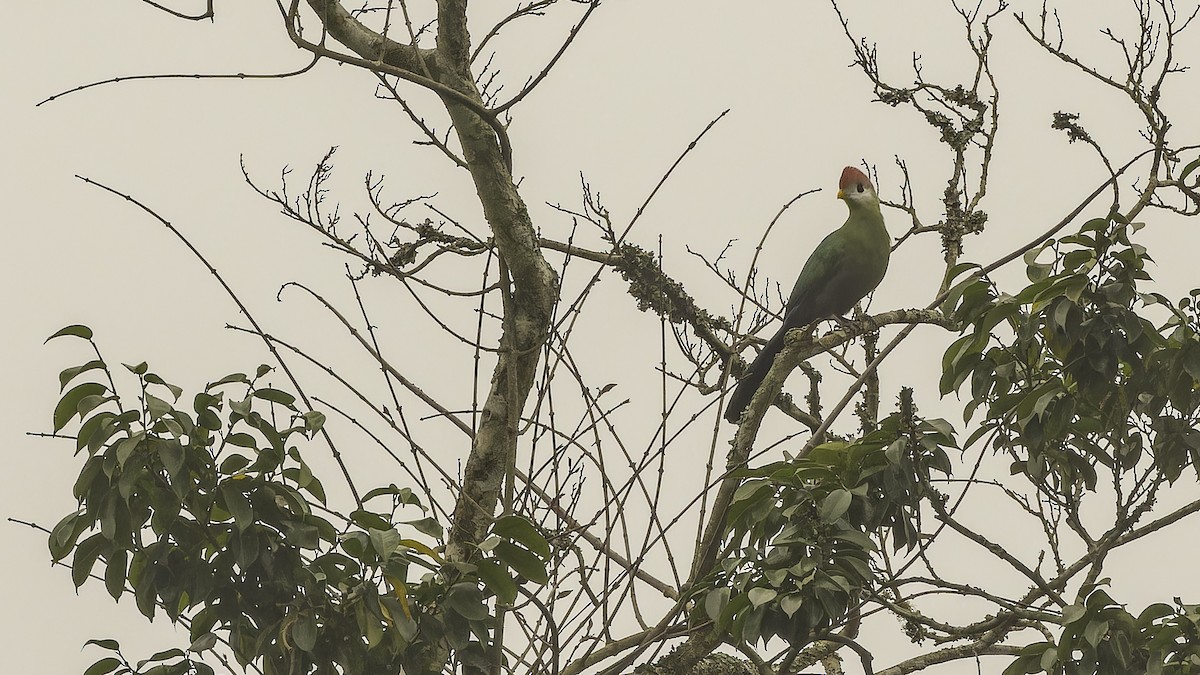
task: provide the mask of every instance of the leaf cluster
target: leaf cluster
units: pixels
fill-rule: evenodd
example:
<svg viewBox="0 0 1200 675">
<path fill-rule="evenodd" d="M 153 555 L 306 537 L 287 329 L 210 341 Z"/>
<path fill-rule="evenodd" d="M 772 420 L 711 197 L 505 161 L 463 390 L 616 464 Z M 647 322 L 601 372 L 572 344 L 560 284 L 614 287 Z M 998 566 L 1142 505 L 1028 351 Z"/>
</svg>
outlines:
<svg viewBox="0 0 1200 675">
<path fill-rule="evenodd" d="M 900 410 L 881 421 L 877 430 L 856 441 L 821 444 L 805 456 L 775 463 L 745 473 L 746 480 L 735 495 L 728 517 L 735 542 L 743 542 L 737 553 L 726 558 L 705 601 L 706 610 L 720 629 L 729 630 L 737 638 L 751 643 L 777 636 L 798 647 L 827 634 L 861 605 L 877 578 L 871 557 L 879 550 L 878 541 L 911 551 L 919 542 L 921 501 L 932 497 L 929 480 L 931 472 L 950 473 L 950 460 L 944 448 L 955 447 L 952 428 L 943 420 L 921 420 L 916 416 L 909 389 L 901 393 Z"/>
<path fill-rule="evenodd" d="M 1138 227 L 1115 216 L 1091 220 L 1078 232 L 1025 255 L 1030 284 L 1016 296 L 998 295 L 987 280 L 974 278 L 957 285 L 948 302 L 956 317 L 972 329 L 950 346 L 943 359 L 942 393 L 956 391 L 969 382 L 969 396 L 964 415 L 967 419 L 982 409 L 985 420 L 970 442 L 988 433 L 994 434 L 993 446 L 1013 454 L 1012 472 L 1025 474 L 1036 483 L 1070 498 L 1097 487 L 1097 466 L 1119 473 L 1132 470 L 1145 458 L 1171 483 L 1188 467 L 1200 470 L 1200 433 L 1193 430 L 1200 414 L 1200 342 L 1191 297 L 1175 305 L 1161 295 L 1140 293 L 1138 284 L 1151 279 L 1144 268 L 1151 259 L 1144 248 L 1128 237 Z M 1162 305 L 1169 313 L 1161 327 L 1139 312 L 1139 306 Z M 1037 263 L 1038 254 L 1048 247 L 1057 253 L 1052 263 Z"/>
<path fill-rule="evenodd" d="M 1004 675 L 1044 672 L 1054 675 L 1080 675 L 1098 673 L 1165 675 L 1182 675 L 1200 672 L 1200 605 L 1155 603 L 1146 608 L 1136 617 L 1115 601 L 1104 589 L 1095 584 L 1082 589 L 1076 602 L 1064 609 L 1062 617 L 1063 632 L 1057 642 L 1043 641 L 1028 645 L 1004 671 Z"/>
<path fill-rule="evenodd" d="M 138 378 L 138 407 L 126 409 L 107 364 L 99 358 L 61 372 L 62 395 L 53 415 L 56 433 L 78 416 L 81 421 L 74 444 L 88 455 L 73 488 L 80 507 L 57 523 L 48 540 L 54 561 L 69 560 L 75 586 L 81 586 L 103 560 L 105 586 L 115 600 L 131 592 L 139 611 L 150 619 L 159 611 L 189 626 L 192 642 L 226 642 L 239 664 L 260 663 L 264 673 L 437 671 L 442 664 L 428 663 L 429 654 L 453 650 L 460 661 L 484 664 L 494 621 L 489 602 L 514 602 L 520 582 L 546 583 L 550 546 L 530 521 L 514 516 L 496 520 L 478 562 L 449 565 L 439 553 L 443 527 L 434 517 L 400 520 L 397 512 L 407 506 L 425 510 L 419 495 L 393 485 L 370 490 L 363 502 L 389 500 L 391 509 L 371 510 L 363 506 L 343 517 L 325 507 L 325 488 L 302 457 L 300 446 L 321 430 L 326 418 L 318 411 L 300 412 L 291 394 L 262 384 L 271 368 L 262 365 L 253 377 L 238 373 L 219 379 L 194 396 L 189 410 L 178 405 L 183 392 L 141 364 L 125 368 Z M 146 670 L 106 657 L 93 666 L 97 672 L 208 672 L 205 665 L 187 658 Z M 85 326 L 69 326 L 53 336 L 93 337 Z M 97 380 L 70 385 L 84 374 L 103 375 Z M 402 535 L 399 528 L 415 530 L 421 538 Z"/>
</svg>

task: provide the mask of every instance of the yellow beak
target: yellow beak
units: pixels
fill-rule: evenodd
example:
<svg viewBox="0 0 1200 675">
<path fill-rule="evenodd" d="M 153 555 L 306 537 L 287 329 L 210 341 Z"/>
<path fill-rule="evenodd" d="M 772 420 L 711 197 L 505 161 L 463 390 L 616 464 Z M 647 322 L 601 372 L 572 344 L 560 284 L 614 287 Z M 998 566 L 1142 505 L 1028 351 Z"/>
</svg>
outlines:
<svg viewBox="0 0 1200 675">
<path fill-rule="evenodd" d="M 837 198 L 839 199 L 843 199 L 843 201 L 846 197 L 844 190 L 840 189 L 839 189 L 837 193 Z"/>
</svg>

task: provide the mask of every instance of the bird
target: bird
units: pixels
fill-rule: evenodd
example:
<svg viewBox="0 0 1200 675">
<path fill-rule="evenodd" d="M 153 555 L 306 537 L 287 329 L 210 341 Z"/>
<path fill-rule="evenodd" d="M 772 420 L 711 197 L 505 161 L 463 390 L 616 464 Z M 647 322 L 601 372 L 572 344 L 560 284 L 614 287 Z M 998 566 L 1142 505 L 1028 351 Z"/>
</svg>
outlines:
<svg viewBox="0 0 1200 675">
<path fill-rule="evenodd" d="M 885 276 L 890 256 L 891 240 L 885 225 L 876 189 L 866 174 L 855 167 L 847 166 L 841 174 L 837 196 L 847 204 L 849 212 L 846 222 L 823 239 L 813 251 L 799 274 L 786 305 L 783 324 L 758 355 L 733 390 L 725 415 L 726 420 L 736 424 L 765 377 L 778 353 L 783 347 L 786 334 L 791 329 L 804 327 L 816 321 L 845 314 L 860 300 L 875 289 Z"/>
</svg>

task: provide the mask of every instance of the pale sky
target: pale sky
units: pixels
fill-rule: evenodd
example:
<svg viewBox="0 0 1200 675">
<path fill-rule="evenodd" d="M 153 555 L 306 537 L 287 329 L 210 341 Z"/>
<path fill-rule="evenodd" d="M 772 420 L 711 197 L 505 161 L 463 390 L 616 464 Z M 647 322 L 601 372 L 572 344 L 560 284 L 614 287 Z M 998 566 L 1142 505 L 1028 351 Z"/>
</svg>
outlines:
<svg viewBox="0 0 1200 675">
<path fill-rule="evenodd" d="M 67 442 L 25 436 L 49 431 L 59 371 L 92 358 L 83 342 L 42 340 L 64 324 L 91 325 L 110 365 L 142 362 L 190 392 L 232 371 L 249 371 L 267 359 L 258 343 L 223 327 L 242 320 L 211 276 L 161 226 L 129 205 L 74 178 L 78 173 L 134 195 L 185 231 L 274 334 L 301 338 L 332 359 L 350 347 L 331 320 L 297 292 L 274 301 L 279 286 L 294 278 L 348 302 L 341 260 L 243 184 L 237 162 L 242 155 L 251 174 L 273 188 L 285 164 L 301 179 L 331 146 L 337 146 L 335 194 L 345 213 L 364 208 L 363 175 L 385 174 L 394 199 L 436 193 L 438 207 L 467 223 L 480 220 L 469 178 L 430 148 L 410 145 L 415 132 L 397 106 L 374 98 L 374 77 L 327 63 L 302 76 L 281 80 L 183 80 L 128 82 L 90 89 L 35 108 L 36 102 L 79 85 L 114 77 L 158 73 L 271 73 L 298 68 L 307 58 L 290 44 L 272 2 L 217 2 L 217 22 L 180 22 L 134 0 L 40 0 L 7 7 L 1 115 L 6 161 L 2 164 L 7 242 L 2 257 L 4 344 L 11 357 L 3 391 L 5 468 L 0 495 L 0 516 L 51 526 L 75 507 L 69 490 L 81 463 Z M 822 2 L 674 0 L 612 0 L 603 6 L 547 81 L 515 111 L 511 135 L 524 198 L 546 236 L 566 238 L 570 223 L 545 204 L 579 205 L 581 171 L 619 222 L 627 221 L 663 172 L 704 126 L 726 108 L 732 109 L 679 168 L 630 237 L 653 249 L 661 233 L 665 265 L 706 309 L 727 314 L 735 298 L 686 248 L 714 257 L 729 239 L 738 239 L 727 260 L 742 272 L 764 227 L 786 201 L 803 190 L 822 188 L 787 211 L 759 262 L 761 272 L 788 288 L 813 244 L 844 219 L 844 206 L 833 198 L 841 167 L 866 160 L 878 166 L 881 197 L 897 198 L 896 154 L 908 160 L 926 219 L 936 221 L 948 156 L 930 128 L 911 111 L 870 103 L 870 88 L 829 5 Z M 1002 91 L 1002 124 L 988 202 L 989 230 L 967 242 L 966 259 L 987 263 L 1057 221 L 1105 176 L 1090 152 L 1048 128 L 1053 111 L 1072 110 L 1118 163 L 1138 148 L 1136 112 L 1128 102 L 1036 49 L 1009 14 L 996 21 L 993 66 Z M 134 659 L 188 642 L 162 620 L 148 628 L 128 597 L 115 607 L 100 583 L 89 583 L 76 595 L 66 568 L 50 568 L 44 535 L 5 521 L 0 651 L 6 673 L 79 673 L 103 653 L 79 649 L 88 638 L 117 638 Z M 939 1 L 844 4 L 856 32 L 878 42 L 885 75 L 903 83 L 916 50 L 931 81 L 963 76 L 969 66 L 955 14 Z M 575 347 L 591 355 L 597 387 L 617 355 L 628 361 L 624 396 L 636 398 L 658 358 L 658 321 L 636 310 L 619 279 L 604 281 L 590 334 Z M 1114 594 L 1135 612 L 1153 601 L 1200 601 L 1200 588 L 1185 550 L 1159 536 L 1137 549 L 1155 560 L 1154 574 L 1136 578 L 1146 558 L 1113 556 Z M 914 384 L 923 413 L 945 416 L 963 430 L 954 397 L 938 401 L 937 376 L 947 335 L 933 328 L 920 330 L 885 369 L 884 415 L 901 384 Z M 942 265 L 939 242 L 929 235 L 902 246 L 873 301 L 872 310 L 924 306 L 934 296 Z M 1164 294 L 1178 296 L 1195 286 L 1196 224 L 1148 212 L 1145 238 Z M 1100 27 L 1130 28 L 1126 2 L 1060 1 L 1069 49 L 1107 69 L 1120 66 Z M 470 365 L 446 362 L 436 333 L 383 310 L 394 287 L 378 281 L 370 291 L 385 320 L 404 328 L 405 373 L 431 386 Z M 499 43 L 498 63 L 514 87 L 554 49 L 563 24 L 546 19 Z M 1199 142 L 1200 82 L 1192 72 L 1177 77 L 1163 105 L 1176 113 L 1177 140 Z M 1185 34 L 1180 61 L 1200 64 L 1200 30 Z M 887 642 L 876 651 L 876 667 L 890 665 L 910 648 Z M 445 127 L 432 97 L 410 90 L 427 119 Z M 1011 10 L 1037 13 L 1041 3 L 1015 2 Z M 900 214 L 888 214 L 893 235 L 906 226 Z M 1199 538 L 1195 524 L 1184 524 L 1191 548 Z M 999 278 L 1021 279 L 1016 266 Z"/>
</svg>

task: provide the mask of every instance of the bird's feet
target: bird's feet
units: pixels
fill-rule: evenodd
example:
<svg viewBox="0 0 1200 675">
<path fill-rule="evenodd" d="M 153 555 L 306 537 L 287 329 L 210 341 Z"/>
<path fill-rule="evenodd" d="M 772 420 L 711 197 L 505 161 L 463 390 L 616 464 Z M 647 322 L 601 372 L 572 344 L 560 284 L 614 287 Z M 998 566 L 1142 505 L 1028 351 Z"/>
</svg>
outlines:
<svg viewBox="0 0 1200 675">
<path fill-rule="evenodd" d="M 834 315 L 832 319 L 837 325 L 839 329 L 848 329 L 853 326 L 853 321 L 845 316 L 838 315 Z"/>
</svg>

